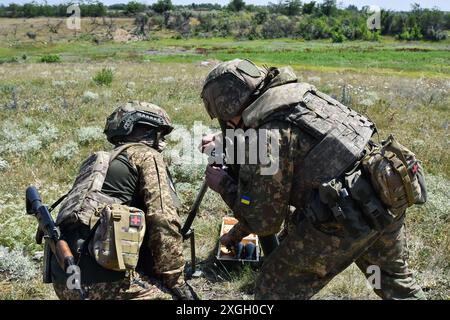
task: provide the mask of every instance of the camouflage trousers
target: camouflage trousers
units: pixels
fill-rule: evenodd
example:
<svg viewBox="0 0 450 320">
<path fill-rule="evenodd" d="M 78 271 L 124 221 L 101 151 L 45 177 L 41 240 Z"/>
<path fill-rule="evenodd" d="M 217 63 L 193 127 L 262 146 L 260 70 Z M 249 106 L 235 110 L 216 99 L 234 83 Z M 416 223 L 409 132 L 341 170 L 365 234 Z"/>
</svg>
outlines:
<svg viewBox="0 0 450 320">
<path fill-rule="evenodd" d="M 407 264 L 408 254 L 403 214 L 401 219 L 397 220 L 382 233 L 373 231 L 356 240 L 345 235 L 343 227 L 338 225 L 334 230 L 325 229 L 320 230 L 305 219 L 298 224 L 296 230 L 289 230 L 288 234 L 277 249 L 270 255 L 264 263 L 261 272 L 256 281 L 255 299 L 259 300 L 270 299 L 309 299 L 325 286 L 338 274 L 347 268 L 354 261 L 361 271 L 368 277 L 374 273 L 368 273 L 369 266 L 377 266 L 380 271 L 379 289 L 374 289 L 375 293 L 383 299 L 425 299 L 424 294 L 416 282 Z"/>
<path fill-rule="evenodd" d="M 172 300 L 173 296 L 170 291 L 161 285 L 157 280 L 145 278 L 134 279 L 131 283 L 127 280 L 105 283 L 99 283 L 88 285 L 83 285 L 88 299 L 91 300 Z M 64 300 L 80 300 L 80 296 L 77 290 L 72 290 L 67 288 L 66 284 L 58 283 L 53 283 L 54 290 L 59 299 Z"/>
</svg>

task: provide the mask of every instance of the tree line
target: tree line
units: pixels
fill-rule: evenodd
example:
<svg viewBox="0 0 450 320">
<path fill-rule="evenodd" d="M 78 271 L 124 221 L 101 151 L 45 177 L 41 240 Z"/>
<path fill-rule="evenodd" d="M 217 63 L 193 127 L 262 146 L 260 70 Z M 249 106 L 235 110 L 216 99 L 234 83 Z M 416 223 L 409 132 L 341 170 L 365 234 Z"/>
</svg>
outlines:
<svg viewBox="0 0 450 320">
<path fill-rule="evenodd" d="M 308 40 L 319 39 L 332 39 L 335 43 L 347 40 L 378 40 L 380 35 L 393 36 L 400 40 L 426 40 L 439 41 L 447 38 L 447 32 L 450 28 L 450 13 L 435 9 L 421 8 L 419 4 L 412 4 L 411 11 L 403 12 L 381 10 L 381 28 L 377 30 L 369 30 L 367 23 L 370 14 L 366 8 L 361 8 L 351 5 L 345 8 L 338 7 L 335 0 L 326 0 L 320 3 L 316 1 L 303 2 L 299 0 L 280 0 L 265 6 L 247 5 L 244 0 L 231 0 L 228 5 L 209 4 L 173 5 L 171 0 L 160 0 L 150 6 L 136 1 L 106 6 L 98 1 L 83 1 L 80 5 L 81 17 L 134 17 L 142 32 L 160 27 L 176 31 L 179 37 L 227 37 L 231 36 L 242 39 L 252 39 L 265 38 L 270 39 L 288 37 Z M 18 18 L 49 17 L 65 17 L 71 14 L 67 12 L 68 4 L 51 5 L 32 2 L 21 5 L 17 4 L 0 5 L 0 17 Z"/>
</svg>

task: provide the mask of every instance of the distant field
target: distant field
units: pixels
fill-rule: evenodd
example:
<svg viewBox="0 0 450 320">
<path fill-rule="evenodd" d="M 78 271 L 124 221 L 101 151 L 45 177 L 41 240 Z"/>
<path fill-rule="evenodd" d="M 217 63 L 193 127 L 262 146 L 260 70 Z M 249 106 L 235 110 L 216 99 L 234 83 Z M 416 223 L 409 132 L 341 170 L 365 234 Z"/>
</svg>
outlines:
<svg viewBox="0 0 450 320">
<path fill-rule="evenodd" d="M 101 41 L 97 45 L 90 39 L 61 30 L 50 44 L 44 18 L 31 21 L 0 20 L 0 299 L 47 299 L 56 298 L 50 286 L 41 284 L 40 264 L 31 258 L 43 248 L 34 243 L 35 221 L 25 215 L 24 194 L 26 186 L 33 183 L 39 188 L 46 203 L 51 203 L 70 188 L 80 162 L 95 150 L 112 148 L 102 134 L 106 116 L 120 103 L 134 99 L 154 102 L 167 110 L 176 126 L 168 151 L 175 149 L 176 137 L 182 136 L 181 126 L 190 129 L 195 121 L 200 121 L 208 128 L 217 128 L 217 123 L 210 120 L 203 108 L 200 93 L 204 77 L 218 61 L 239 57 L 254 59 L 258 63 L 270 65 L 292 65 L 300 80 L 314 84 L 318 88 L 372 118 L 377 123 L 381 139 L 392 133 L 403 143 L 412 149 L 423 162 L 427 175 L 429 201 L 426 205 L 409 210 L 407 217 L 411 266 L 429 299 L 450 299 L 450 144 L 450 42 L 432 43 L 405 43 L 384 39 L 381 43 L 363 42 L 349 42 L 334 44 L 324 41 L 305 42 L 288 39 L 268 41 L 237 41 L 233 39 L 171 39 L 171 33 L 155 31 L 152 40 L 127 42 Z M 206 277 L 191 282 L 204 299 L 252 299 L 255 273 L 250 267 L 223 269 L 212 260 L 218 238 L 220 218 L 229 211 L 217 195 L 209 190 L 194 225 L 196 231 L 197 253 Z M 367 288 L 363 275 L 353 265 L 330 283 L 316 298 L 335 299 L 373 299 L 377 297 Z M 172 163 L 171 168 L 184 204 L 182 213 L 184 217 L 200 186 L 204 170 L 202 165 L 178 165 Z M 113 69 L 113 80 L 111 86 L 100 86 L 92 78 L 104 67 Z M 58 54 L 62 62 L 41 64 L 40 59 L 45 54 Z M 34 42 L 24 36 L 31 24 L 41 27 Z M 132 21 L 125 19 L 121 25 L 126 30 L 132 30 Z M 8 31 L 15 25 L 19 26 L 15 39 Z M 185 255 L 189 261 L 189 245 L 185 243 Z"/>
<path fill-rule="evenodd" d="M 304 41 L 288 39 L 241 41 L 225 38 L 199 39 L 173 39 L 171 32 L 155 31 L 149 35 L 153 38 L 148 41 L 131 41 L 127 42 L 99 41 L 97 45 L 85 39 L 99 38 L 106 32 L 105 26 L 101 25 L 87 37 L 86 33 L 89 26 L 89 20 L 82 23 L 84 29 L 76 35 L 62 24 L 58 33 L 54 35 L 53 41 L 49 41 L 49 32 L 45 29 L 46 19 L 32 19 L 22 24 L 14 24 L 11 20 L 22 20 L 20 19 L 0 19 L 0 27 L 4 25 L 3 39 L 0 35 L 0 62 L 16 58 L 20 61 L 25 53 L 28 62 L 36 62 L 43 54 L 60 54 L 63 62 L 81 62 L 111 60 L 167 62 L 196 62 L 208 59 L 225 60 L 240 57 L 252 59 L 259 63 L 270 63 L 280 65 L 293 65 L 315 70 L 336 70 L 343 69 L 366 73 L 403 74 L 414 76 L 433 76 L 450 77 L 450 39 L 440 43 L 424 42 L 400 42 L 387 38 L 380 42 L 367 42 L 357 41 L 333 44 L 328 41 Z M 28 25 L 36 28 L 40 27 L 43 35 L 32 41 L 25 36 Z M 131 32 L 133 28 L 132 19 L 116 19 L 117 27 L 123 28 L 124 32 Z M 19 25 L 15 42 L 11 37 L 11 25 Z"/>
</svg>

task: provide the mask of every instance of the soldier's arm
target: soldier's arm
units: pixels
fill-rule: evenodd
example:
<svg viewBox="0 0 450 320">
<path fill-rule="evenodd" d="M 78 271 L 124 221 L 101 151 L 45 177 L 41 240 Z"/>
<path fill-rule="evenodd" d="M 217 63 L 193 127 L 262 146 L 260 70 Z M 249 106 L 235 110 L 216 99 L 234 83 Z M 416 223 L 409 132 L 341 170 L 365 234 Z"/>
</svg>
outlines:
<svg viewBox="0 0 450 320">
<path fill-rule="evenodd" d="M 166 168 L 162 155 L 156 152 L 145 152 L 145 154 L 135 155 L 142 157 L 139 168 L 140 172 L 140 191 L 147 209 L 146 220 L 147 228 L 149 235 L 149 241 L 147 245 L 150 247 L 154 261 L 154 272 L 170 288 L 180 283 L 184 265 L 184 261 L 182 249 L 182 237 L 180 233 L 181 223 L 170 193 Z"/>
<path fill-rule="evenodd" d="M 281 122 L 275 122 L 264 125 L 261 129 L 273 130 L 271 136 L 277 137 L 278 151 L 268 143 L 266 148 L 271 163 L 265 165 L 257 164 L 249 164 L 241 165 L 232 208 L 236 217 L 239 219 L 239 223 L 230 231 L 232 235 L 238 237 L 246 233 L 255 233 L 261 236 L 273 234 L 279 231 L 280 227 L 288 212 L 294 165 L 293 152 L 291 147 L 292 143 L 292 132 L 289 124 Z M 278 170 L 274 174 L 268 175 L 261 174 L 271 166 L 277 166 Z"/>
</svg>

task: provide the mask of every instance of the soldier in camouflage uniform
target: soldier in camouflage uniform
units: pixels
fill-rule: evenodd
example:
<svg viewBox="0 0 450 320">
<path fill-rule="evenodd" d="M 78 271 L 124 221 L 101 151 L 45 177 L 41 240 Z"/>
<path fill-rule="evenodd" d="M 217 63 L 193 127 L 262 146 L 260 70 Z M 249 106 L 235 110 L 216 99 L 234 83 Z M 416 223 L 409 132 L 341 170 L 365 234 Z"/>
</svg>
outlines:
<svg viewBox="0 0 450 320">
<path fill-rule="evenodd" d="M 373 290 L 384 299 L 423 299 L 424 295 L 407 266 L 407 251 L 404 221 L 404 212 L 381 228 L 374 228 L 351 199 L 349 212 L 355 213 L 351 222 L 344 219 L 329 207 L 325 207 L 318 194 L 321 183 L 339 177 L 358 160 L 374 132 L 374 125 L 367 119 L 306 83 L 299 83 L 291 68 L 259 68 L 249 61 L 236 59 L 219 65 L 208 74 L 203 86 L 202 99 L 211 118 L 218 118 L 222 128 L 264 129 L 279 143 L 279 154 L 272 154 L 269 145 L 268 150 L 271 161 L 278 160 L 278 171 L 272 175 L 261 175 L 262 170 L 269 164 L 241 164 L 230 173 L 224 168 L 207 166 L 206 177 L 209 187 L 219 193 L 240 222 L 227 234 L 220 239 L 224 245 L 233 245 L 249 233 L 265 236 L 278 232 L 283 222 L 289 226 L 289 231 L 280 244 L 265 260 L 256 282 L 255 299 L 309 299 L 354 261 L 367 278 L 373 274 L 368 271 L 369 266 L 379 266 L 381 285 Z M 210 136 L 203 139 L 203 148 L 214 146 L 214 139 Z M 312 203 L 316 203 L 322 210 L 310 209 Z"/>
<path fill-rule="evenodd" d="M 101 192 L 109 196 L 119 199 L 123 204 L 141 209 L 146 215 L 146 233 L 139 253 L 138 272 L 134 277 L 127 277 L 124 272 L 109 270 L 101 267 L 90 254 L 81 255 L 79 264 L 81 271 L 81 281 L 89 299 L 193 299 L 195 294 L 183 278 L 184 259 L 182 249 L 182 237 L 180 233 L 180 218 L 177 211 L 180 204 L 169 173 L 164 162 L 161 152 L 164 147 L 164 137 L 173 129 L 168 115 L 162 108 L 149 103 L 134 101 L 116 109 L 106 121 L 105 133 L 108 140 L 117 147 L 127 143 L 140 143 L 127 148 L 110 163 Z M 67 276 L 53 258 L 52 265 L 52 278 L 55 290 L 60 299 L 78 299 L 79 295 L 73 290 L 69 290 L 66 285 Z M 63 238 L 67 241 L 73 252 L 77 252 L 77 243 L 87 238 L 90 232 L 89 226 L 78 224 L 77 225 L 61 228 Z"/>
</svg>

